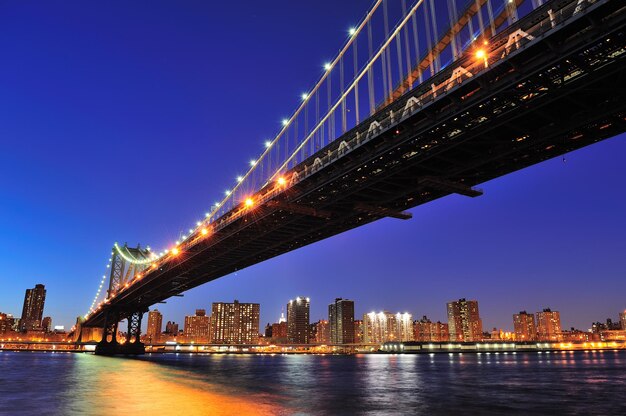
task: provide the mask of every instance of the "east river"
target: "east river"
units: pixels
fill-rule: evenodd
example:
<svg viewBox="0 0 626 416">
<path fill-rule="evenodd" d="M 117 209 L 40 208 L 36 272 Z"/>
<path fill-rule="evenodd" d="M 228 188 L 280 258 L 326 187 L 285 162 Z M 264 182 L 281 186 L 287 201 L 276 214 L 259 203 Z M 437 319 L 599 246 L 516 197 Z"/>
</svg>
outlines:
<svg viewBox="0 0 626 416">
<path fill-rule="evenodd" d="M 489 354 L 385 355 L 326 356 L 314 355 L 222 355 L 157 354 L 131 359 L 102 357 L 89 354 L 22 352 L 0 352 L 0 415 L 317 415 L 626 415 L 626 351 L 609 351 Z"/>
</svg>

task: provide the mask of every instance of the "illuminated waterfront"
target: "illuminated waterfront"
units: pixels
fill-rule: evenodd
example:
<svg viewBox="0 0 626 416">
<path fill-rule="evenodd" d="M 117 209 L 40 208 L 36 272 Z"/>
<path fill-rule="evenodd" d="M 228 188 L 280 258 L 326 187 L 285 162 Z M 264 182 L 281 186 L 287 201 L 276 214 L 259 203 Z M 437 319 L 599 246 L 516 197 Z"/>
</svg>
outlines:
<svg viewBox="0 0 626 416">
<path fill-rule="evenodd" d="M 622 351 L 579 352 L 406 355 L 315 356 L 311 355 L 205 355 L 171 354 L 148 355 L 138 359 L 119 359 L 85 354 L 13 352 L 0 352 L 0 415 L 39 414 L 64 415 L 88 414 L 93 415 L 142 413 L 147 414 L 223 415 L 238 414 L 303 414 L 320 415 L 353 414 L 449 414 L 462 411 L 472 414 L 625 414 L 626 406 L 622 396 L 626 385 L 626 352 Z"/>
</svg>

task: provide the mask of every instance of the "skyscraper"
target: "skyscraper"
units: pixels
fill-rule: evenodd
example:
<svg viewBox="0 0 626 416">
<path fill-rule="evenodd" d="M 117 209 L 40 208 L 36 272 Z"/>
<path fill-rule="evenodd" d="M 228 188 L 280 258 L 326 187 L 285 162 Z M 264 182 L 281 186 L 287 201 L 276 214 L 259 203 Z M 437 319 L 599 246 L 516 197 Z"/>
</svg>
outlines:
<svg viewBox="0 0 626 416">
<path fill-rule="evenodd" d="M 447 303 L 447 310 L 450 338 L 451 341 L 469 342 L 480 341 L 482 338 L 482 322 L 479 315 L 478 302 L 474 300 L 468 301 L 464 298 Z"/>
<path fill-rule="evenodd" d="M 194 316 L 186 316 L 184 324 L 184 335 L 189 338 L 193 338 L 192 341 L 209 341 L 209 332 L 210 318 L 206 315 L 206 311 L 203 309 L 197 309 Z"/>
<path fill-rule="evenodd" d="M 543 341 L 558 341 L 561 339 L 562 333 L 560 317 L 560 313 L 557 311 L 553 311 L 549 308 L 545 308 L 542 312 L 537 312 L 536 314 L 537 330 L 538 340 Z"/>
<path fill-rule="evenodd" d="M 514 327 L 515 339 L 519 341 L 533 341 L 537 339 L 537 331 L 533 314 L 528 314 L 526 311 L 522 311 L 518 314 L 513 314 Z"/>
<path fill-rule="evenodd" d="M 37 284 L 35 288 L 26 290 L 22 314 L 20 322 L 20 330 L 24 331 L 40 329 L 43 314 L 46 292 L 45 288 L 43 284 Z"/>
<path fill-rule="evenodd" d="M 330 343 L 335 344 L 347 344 L 355 342 L 354 335 L 354 301 L 340 298 L 336 298 L 334 302 L 328 306 L 329 313 L 330 333 Z"/>
<path fill-rule="evenodd" d="M 260 306 L 258 303 L 240 303 L 237 299 L 232 303 L 217 302 L 212 304 L 212 314 L 211 337 L 213 343 L 222 344 L 258 344 L 259 332 Z"/>
<path fill-rule="evenodd" d="M 149 343 L 154 343 L 159 342 L 159 338 L 162 331 L 162 315 L 156 308 L 148 313 L 147 329 L 146 333 L 146 337 Z"/>
<path fill-rule="evenodd" d="M 307 297 L 298 297 L 294 300 L 290 300 L 287 306 L 287 334 L 288 342 L 294 344 L 309 344 L 309 328 L 310 320 L 309 316 L 310 306 L 310 299 Z"/>
<path fill-rule="evenodd" d="M 626 330 L 626 309 L 625 311 L 619 314 L 620 318 L 621 328 L 624 330 Z"/>
</svg>

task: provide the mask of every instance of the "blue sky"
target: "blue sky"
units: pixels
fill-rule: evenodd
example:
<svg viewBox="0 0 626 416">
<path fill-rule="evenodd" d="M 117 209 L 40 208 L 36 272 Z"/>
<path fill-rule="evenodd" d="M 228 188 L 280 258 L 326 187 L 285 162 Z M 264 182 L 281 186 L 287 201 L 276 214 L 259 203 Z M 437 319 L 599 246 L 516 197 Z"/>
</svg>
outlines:
<svg viewBox="0 0 626 416">
<path fill-rule="evenodd" d="M 67 327 L 90 306 L 114 241 L 165 248 L 194 223 L 262 150 L 264 140 L 278 131 L 281 119 L 292 112 L 303 90 L 307 91 L 321 73 L 323 62 L 333 57 L 346 38 L 348 28 L 360 20 L 370 5 L 369 1 L 269 2 L 82 2 L 0 2 L 0 254 L 0 311 L 20 314 L 25 289 L 43 282 L 49 290 L 45 313 Z M 473 199 L 453 195 L 413 210 L 414 218 L 409 221 L 386 219 L 282 256 L 195 289 L 159 307 L 166 319 L 181 322 L 184 316 L 217 300 L 260 302 L 262 323 L 276 320 L 287 301 L 297 295 L 311 296 L 312 320 L 326 317 L 328 304 L 337 296 L 355 299 L 357 313 L 385 309 L 445 320 L 445 302 L 462 297 L 478 299 L 485 327 L 512 328 L 512 314 L 520 310 L 537 311 L 546 306 L 561 311 L 563 325 L 589 328 L 591 321 L 614 317 L 625 308 L 626 234 L 626 142 L 623 135 L 573 153 L 481 185 L 486 195 Z"/>
</svg>

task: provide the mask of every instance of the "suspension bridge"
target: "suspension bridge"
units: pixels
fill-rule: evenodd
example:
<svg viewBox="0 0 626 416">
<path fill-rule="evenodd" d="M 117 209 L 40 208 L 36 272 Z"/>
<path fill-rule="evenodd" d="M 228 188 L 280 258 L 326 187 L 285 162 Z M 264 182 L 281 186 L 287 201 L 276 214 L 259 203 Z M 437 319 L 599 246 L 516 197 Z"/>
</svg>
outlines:
<svg viewBox="0 0 626 416">
<path fill-rule="evenodd" d="M 250 161 L 249 169 L 174 246 L 162 251 L 116 244 L 91 307 L 73 330 L 76 343 L 96 337 L 98 354 L 139 354 L 145 351 L 140 339 L 142 316 L 150 306 L 195 287 L 273 257 L 385 217 L 407 220 L 412 216 L 406 210 L 453 193 L 476 198 L 482 192 L 474 186 L 626 131 L 625 4 L 619 0 L 414 0 L 376 0 L 359 25 L 351 29 L 346 42 L 311 89 L 301 94 L 302 101 L 257 159 Z M 128 323 L 126 343 L 116 340 L 120 321 Z"/>
</svg>

